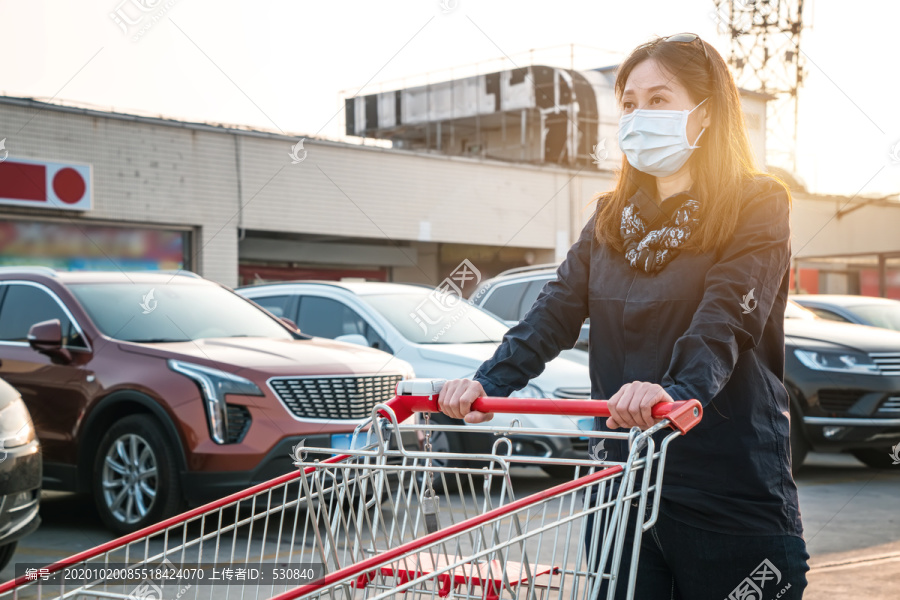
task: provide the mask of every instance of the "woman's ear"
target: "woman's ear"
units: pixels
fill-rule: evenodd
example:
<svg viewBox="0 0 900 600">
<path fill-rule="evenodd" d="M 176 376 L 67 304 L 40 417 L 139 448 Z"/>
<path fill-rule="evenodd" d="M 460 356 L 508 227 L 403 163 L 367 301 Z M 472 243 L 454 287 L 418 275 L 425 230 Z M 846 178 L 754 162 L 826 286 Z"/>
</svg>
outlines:
<svg viewBox="0 0 900 600">
<path fill-rule="evenodd" d="M 710 111 L 708 107 L 708 103 L 705 103 L 701 108 L 701 128 L 706 129 L 711 125 L 711 118 Z"/>
</svg>

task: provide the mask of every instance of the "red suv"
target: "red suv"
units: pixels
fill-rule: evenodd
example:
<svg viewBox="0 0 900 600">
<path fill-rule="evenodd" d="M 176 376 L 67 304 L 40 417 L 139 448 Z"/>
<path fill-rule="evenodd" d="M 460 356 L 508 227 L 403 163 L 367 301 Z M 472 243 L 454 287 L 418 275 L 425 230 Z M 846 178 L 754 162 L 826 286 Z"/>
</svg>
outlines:
<svg viewBox="0 0 900 600">
<path fill-rule="evenodd" d="M 291 470 L 291 447 L 304 438 L 309 446 L 340 447 L 375 404 L 393 397 L 396 382 L 413 376 L 411 365 L 379 350 L 307 335 L 221 285 L 189 273 L 133 272 L 62 272 L 40 267 L 0 267 L 0 376 L 18 389 L 27 405 L 43 447 L 44 488 L 93 493 L 102 520 L 117 533 L 133 531 L 177 512 L 185 504 L 207 501 Z"/>
</svg>

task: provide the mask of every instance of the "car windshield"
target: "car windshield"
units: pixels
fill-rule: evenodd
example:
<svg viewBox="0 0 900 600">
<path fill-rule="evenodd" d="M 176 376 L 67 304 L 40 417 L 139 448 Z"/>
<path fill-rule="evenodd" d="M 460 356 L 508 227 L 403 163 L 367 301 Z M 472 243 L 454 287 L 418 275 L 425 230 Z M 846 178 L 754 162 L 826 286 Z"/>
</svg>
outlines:
<svg viewBox="0 0 900 600">
<path fill-rule="evenodd" d="M 261 337 L 283 339 L 293 339 L 290 333 L 277 321 L 241 297 L 219 286 L 176 282 L 160 284 L 112 283 L 69 284 L 70 289 L 99 330 L 105 335 L 118 340 L 142 343 L 180 342 L 208 338 L 241 337 Z"/>
<path fill-rule="evenodd" d="M 786 319 L 795 319 L 814 320 L 819 318 L 811 311 L 792 301 L 788 301 L 785 308 L 785 313 L 784 315 Z"/>
<path fill-rule="evenodd" d="M 393 325 L 410 343 L 425 344 L 499 343 L 508 328 L 506 324 L 489 313 L 454 295 L 434 291 L 420 293 L 384 294 L 364 295 L 360 297 L 371 306 Z"/>
<path fill-rule="evenodd" d="M 873 326 L 896 330 L 900 331 L 900 303 L 892 304 L 862 305 L 853 307 L 848 309 L 859 316 L 869 324 Z"/>
</svg>

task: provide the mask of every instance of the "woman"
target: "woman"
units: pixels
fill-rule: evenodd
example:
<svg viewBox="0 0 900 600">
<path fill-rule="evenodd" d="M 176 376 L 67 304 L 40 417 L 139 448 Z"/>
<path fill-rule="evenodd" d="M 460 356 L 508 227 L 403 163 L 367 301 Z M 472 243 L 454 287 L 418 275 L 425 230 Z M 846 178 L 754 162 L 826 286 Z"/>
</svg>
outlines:
<svg viewBox="0 0 900 600">
<path fill-rule="evenodd" d="M 543 371 L 544 364 L 575 343 L 584 318 L 590 317 L 590 362 L 592 398 L 609 398 L 611 418 L 594 423 L 598 431 L 652 426 L 651 408 L 655 403 L 696 398 L 705 406 L 703 423 L 669 447 L 658 522 L 642 537 L 635 599 L 685 598 L 689 600 L 769 597 L 800 598 L 806 585 L 807 555 L 790 463 L 788 394 L 783 384 L 784 346 L 783 317 L 788 293 L 790 253 L 790 196 L 783 183 L 756 170 L 747 136 L 738 91 L 721 55 L 694 34 L 678 34 L 637 47 L 620 66 L 614 90 L 622 110 L 618 142 L 625 155 L 615 189 L 596 198 L 596 209 L 551 282 L 547 284 L 524 319 L 508 331 L 493 357 L 480 366 L 473 378 L 449 381 L 438 399 L 443 413 L 476 424 L 493 416 L 470 411 L 471 402 L 479 396 L 506 396 Z M 605 441 L 609 460 L 624 460 L 625 444 Z M 618 585 L 615 597 L 625 597 L 624 585 Z M 621 573 L 630 567 L 625 556 Z"/>
</svg>

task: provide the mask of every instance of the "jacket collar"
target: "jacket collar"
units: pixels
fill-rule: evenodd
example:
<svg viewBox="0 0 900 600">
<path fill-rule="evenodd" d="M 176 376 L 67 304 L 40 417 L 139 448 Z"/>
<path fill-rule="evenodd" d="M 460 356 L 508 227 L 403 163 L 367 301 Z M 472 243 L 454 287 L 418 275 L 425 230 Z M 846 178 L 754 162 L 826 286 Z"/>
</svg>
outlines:
<svg viewBox="0 0 900 600">
<path fill-rule="evenodd" d="M 657 229 L 674 215 L 677 209 L 688 199 L 696 199 L 693 193 L 694 189 L 693 183 L 689 190 L 674 194 L 657 203 L 654 199 L 656 195 L 655 183 L 643 183 L 628 201 L 635 205 L 638 215 L 644 223 L 648 231 Z"/>
</svg>

